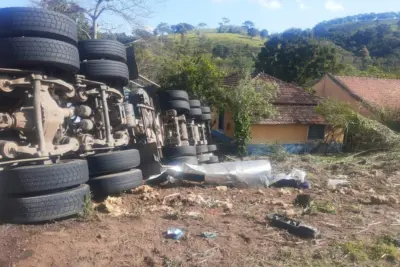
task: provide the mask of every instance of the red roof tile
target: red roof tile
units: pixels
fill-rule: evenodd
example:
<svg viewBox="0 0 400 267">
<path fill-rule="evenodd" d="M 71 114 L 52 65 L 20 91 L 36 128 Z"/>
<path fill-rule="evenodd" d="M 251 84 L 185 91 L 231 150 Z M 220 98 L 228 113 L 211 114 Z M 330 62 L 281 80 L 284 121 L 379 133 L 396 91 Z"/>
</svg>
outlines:
<svg viewBox="0 0 400 267">
<path fill-rule="evenodd" d="M 400 79 L 385 79 L 366 77 L 356 77 L 334 76 L 335 79 L 340 83 L 345 86 L 345 89 L 349 90 L 355 97 L 362 101 L 364 101 L 368 104 L 374 107 L 394 109 L 398 109 L 400 101 Z"/>
<path fill-rule="evenodd" d="M 307 92 L 303 89 L 293 84 L 288 83 L 266 74 L 262 73 L 256 75 L 256 74 L 252 75 L 253 79 L 262 80 L 266 82 L 273 82 L 277 84 L 279 88 L 276 99 L 274 100 L 274 104 L 285 104 L 308 105 L 317 105 L 319 98 Z M 224 78 L 224 85 L 226 86 L 233 87 L 239 83 L 241 76 L 237 74 L 233 74 Z"/>
<path fill-rule="evenodd" d="M 276 104 L 285 104 L 308 105 L 317 105 L 319 98 L 307 92 L 302 88 L 298 87 L 294 84 L 288 83 L 266 74 L 261 73 L 254 78 L 268 82 L 275 82 L 279 87 L 276 98 L 274 102 Z"/>
<path fill-rule="evenodd" d="M 325 124 L 323 119 L 315 110 L 316 106 L 304 105 L 275 105 L 279 114 L 273 118 L 269 119 L 263 119 L 257 124 L 272 124 L 270 125 L 279 124 Z"/>
</svg>

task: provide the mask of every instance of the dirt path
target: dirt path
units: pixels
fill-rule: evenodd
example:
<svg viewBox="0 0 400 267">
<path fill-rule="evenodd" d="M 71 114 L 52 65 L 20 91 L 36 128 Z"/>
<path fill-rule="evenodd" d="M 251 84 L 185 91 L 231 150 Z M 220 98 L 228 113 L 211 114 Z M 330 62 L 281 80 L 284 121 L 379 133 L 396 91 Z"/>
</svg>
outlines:
<svg viewBox="0 0 400 267">
<path fill-rule="evenodd" d="M 374 169 L 361 167 L 356 164 L 334 166 L 330 164 L 293 161 L 282 165 L 283 170 L 295 166 L 306 170 L 314 188 L 301 193 L 310 193 L 315 203 L 313 210 L 306 215 L 301 207 L 292 206 L 293 201 L 301 191 L 296 189 L 230 189 L 221 192 L 214 187 L 190 186 L 175 188 L 156 188 L 148 194 L 126 194 L 116 200 L 121 201 L 110 214 L 96 211 L 87 218 L 75 218 L 44 225 L 0 225 L 0 266 L 132 266 L 321 266 L 392 266 L 400 261 L 398 249 L 383 237 L 400 237 L 400 206 L 396 200 L 400 198 L 398 187 L 400 176 L 395 169 Z M 323 233 L 319 240 L 304 240 L 269 226 L 265 217 L 270 212 L 286 213 L 318 228 Z M 348 175 L 351 186 L 346 188 L 328 189 L 326 184 L 327 180 L 343 173 Z M 185 231 L 184 239 L 177 241 L 164 238 L 163 233 L 170 227 L 178 227 Z M 369 204 L 371 195 L 385 196 L 388 201 L 384 204 Z M 200 236 L 202 232 L 214 232 L 218 236 L 214 239 L 207 239 Z"/>
</svg>

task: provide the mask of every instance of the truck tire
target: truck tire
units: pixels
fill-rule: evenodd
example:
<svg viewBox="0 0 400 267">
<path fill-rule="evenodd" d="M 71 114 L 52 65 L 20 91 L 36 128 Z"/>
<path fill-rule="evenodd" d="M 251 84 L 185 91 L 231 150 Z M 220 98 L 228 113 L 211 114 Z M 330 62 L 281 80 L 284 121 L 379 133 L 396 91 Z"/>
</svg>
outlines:
<svg viewBox="0 0 400 267">
<path fill-rule="evenodd" d="M 0 8 L 0 38 L 19 37 L 23 36 L 26 37 L 42 37 L 65 42 L 76 45 L 78 37 L 77 36 L 77 25 L 74 20 L 73 20 L 67 16 L 60 13 L 44 9 L 24 7 L 9 7 L 9 8 Z"/>
<path fill-rule="evenodd" d="M 205 107 L 201 107 L 202 113 L 205 114 L 211 114 L 211 110 L 210 107 L 204 106 Z"/>
<path fill-rule="evenodd" d="M 187 92 L 182 90 L 167 90 L 169 91 L 164 91 L 160 93 L 160 99 L 164 101 L 179 100 L 189 101 L 189 97 Z"/>
<path fill-rule="evenodd" d="M 8 38 L 0 39 L 0 67 L 5 68 L 17 68 L 37 70 L 44 70 L 52 72 L 59 70 L 72 73 L 77 73 L 79 70 L 79 55 L 77 47 L 74 46 L 65 42 L 43 38 L 29 37 L 16 37 L 14 38 Z"/>
<path fill-rule="evenodd" d="M 191 108 L 189 111 L 188 116 L 191 117 L 200 117 L 202 114 L 202 112 L 200 108 Z"/>
<path fill-rule="evenodd" d="M 193 165 L 198 165 L 199 162 L 198 161 L 197 157 L 193 156 L 185 156 L 183 157 L 178 157 L 171 160 L 167 162 L 167 165 L 171 165 L 172 166 L 176 165 L 180 165 L 184 163 L 190 164 Z"/>
<path fill-rule="evenodd" d="M 213 144 L 212 145 L 208 145 L 208 151 L 211 152 L 217 151 L 217 145 Z"/>
<path fill-rule="evenodd" d="M 87 159 L 89 170 L 90 176 L 100 175 L 130 170 L 131 169 L 136 167 L 140 165 L 140 155 L 138 150 L 134 149 L 118 151 L 111 152 L 92 155 L 88 156 Z"/>
<path fill-rule="evenodd" d="M 211 119 L 211 114 L 203 114 L 198 118 L 202 121 L 210 121 Z"/>
<path fill-rule="evenodd" d="M 163 108 L 164 110 L 168 110 L 173 109 L 177 111 L 178 115 L 185 114 L 186 114 L 190 111 L 190 107 L 189 102 L 182 100 L 172 100 L 163 104 Z"/>
<path fill-rule="evenodd" d="M 211 156 L 209 160 L 208 161 L 209 164 L 218 163 L 219 163 L 219 160 L 217 156 Z"/>
<path fill-rule="evenodd" d="M 190 156 L 196 156 L 196 147 L 194 146 L 181 146 L 179 147 L 163 147 L 162 150 L 164 157 L 170 159 L 174 159 L 179 157 Z"/>
<path fill-rule="evenodd" d="M 131 189 L 138 187 L 143 184 L 143 178 L 141 170 L 135 169 L 130 171 L 112 174 L 105 175 L 96 177 L 90 180 L 89 184 L 91 188 L 91 190 L 95 196 L 105 196 L 114 194 L 118 194 Z"/>
<path fill-rule="evenodd" d="M 124 86 L 128 84 L 129 80 L 129 72 L 128 68 L 126 64 L 121 62 L 108 60 L 88 60 L 90 61 L 85 61 L 81 63 L 80 68 L 81 66 L 81 74 L 85 75 L 89 79 L 90 79 L 118 86 Z"/>
<path fill-rule="evenodd" d="M 38 193 L 52 190 L 56 190 L 70 187 L 85 183 L 89 180 L 89 174 L 87 160 L 67 160 L 59 163 L 48 165 L 35 165 L 18 167 L 2 171 L 0 174 L 5 181 L 6 192 L 11 195 L 15 194 Z"/>
<path fill-rule="evenodd" d="M 199 155 L 197 156 L 199 164 L 200 163 L 205 163 L 209 161 L 210 159 L 210 155 L 206 154 L 202 155 Z"/>
<path fill-rule="evenodd" d="M 208 151 L 208 146 L 206 145 L 200 145 L 196 146 L 196 154 L 198 155 L 203 153 L 207 153 L 209 150 Z"/>
<path fill-rule="evenodd" d="M 198 100 L 189 100 L 190 107 L 193 108 L 201 108 L 201 102 Z"/>
<path fill-rule="evenodd" d="M 6 222 L 15 223 L 32 223 L 43 222 L 70 216 L 79 213 L 84 209 L 85 197 L 89 197 L 89 186 L 85 184 L 74 188 L 63 191 L 53 193 L 44 195 L 23 197 L 14 197 L 6 199 L 6 210 L 4 214 Z"/>
<path fill-rule="evenodd" d="M 95 39 L 91 40 L 80 41 L 78 44 L 80 58 L 83 62 L 83 60 L 90 60 L 105 59 L 118 61 L 126 64 L 127 59 L 127 55 L 125 46 L 121 43 L 115 40 L 109 40 Z"/>
</svg>

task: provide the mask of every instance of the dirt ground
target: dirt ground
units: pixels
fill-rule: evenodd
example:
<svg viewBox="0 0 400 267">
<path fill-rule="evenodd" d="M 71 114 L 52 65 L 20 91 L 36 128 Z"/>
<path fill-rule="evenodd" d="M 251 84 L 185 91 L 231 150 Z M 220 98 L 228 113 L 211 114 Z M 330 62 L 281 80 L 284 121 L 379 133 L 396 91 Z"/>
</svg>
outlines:
<svg viewBox="0 0 400 267">
<path fill-rule="evenodd" d="M 400 266 L 400 257 L 396 242 L 400 235 L 400 157 L 396 154 L 376 154 L 371 156 L 320 157 L 310 156 L 293 156 L 282 162 L 273 162 L 273 172 L 289 172 L 294 167 L 306 171 L 308 179 L 312 182 L 312 188 L 308 190 L 268 188 L 258 189 L 229 188 L 225 191 L 212 186 L 197 184 L 183 184 L 179 186 L 166 188 L 156 187 L 150 192 L 129 193 L 109 199 L 92 211 L 89 206 L 85 217 L 77 217 L 53 223 L 36 225 L 0 225 L 0 266 L 83 266 L 234 266 Z M 273 212 L 285 214 L 318 228 L 322 232 L 319 239 L 302 239 L 282 230 L 269 226 L 266 215 Z M 293 205 L 294 200 L 299 193 L 312 195 L 313 203 L 308 211 Z M 170 226 L 184 229 L 184 237 L 178 241 L 165 238 L 163 234 Z M 327 179 L 342 179 L 348 177 L 348 186 L 328 187 Z M 205 238 L 200 235 L 204 232 L 216 233 L 216 238 Z"/>
</svg>

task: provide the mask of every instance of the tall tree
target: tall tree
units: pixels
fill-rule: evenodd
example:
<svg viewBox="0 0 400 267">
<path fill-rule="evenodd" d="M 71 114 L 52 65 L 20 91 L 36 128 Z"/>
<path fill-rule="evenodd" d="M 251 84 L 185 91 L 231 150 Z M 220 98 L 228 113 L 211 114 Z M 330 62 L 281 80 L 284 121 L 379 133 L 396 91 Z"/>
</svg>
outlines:
<svg viewBox="0 0 400 267">
<path fill-rule="evenodd" d="M 338 61 L 339 60 L 335 49 L 311 40 L 305 39 L 298 39 L 295 41 L 291 41 L 278 37 L 274 37 L 269 40 L 262 49 L 258 56 L 258 60 L 256 67 L 258 71 L 262 71 L 266 73 L 288 82 L 294 82 L 300 85 L 305 85 L 318 79 L 328 72 L 335 73 L 339 70 L 341 66 Z"/>
<path fill-rule="evenodd" d="M 225 17 L 221 19 L 223 20 L 222 21 L 224 25 L 225 25 L 229 24 L 230 20 L 231 19 Z"/>
<path fill-rule="evenodd" d="M 93 39 L 97 39 L 99 30 L 100 19 L 105 15 L 110 14 L 117 16 L 121 18 L 134 28 L 141 26 L 141 18 L 147 18 L 151 13 L 151 7 L 152 3 L 156 3 L 163 0 L 33 0 L 34 3 L 39 6 L 55 10 L 59 9 L 60 3 L 66 4 L 79 10 L 88 24 L 91 32 L 87 34 Z M 61 12 L 68 14 L 69 11 Z"/>
<path fill-rule="evenodd" d="M 216 106 L 220 106 L 224 91 L 221 87 L 221 82 L 223 77 L 223 73 L 219 71 L 215 64 L 209 57 L 203 56 L 181 56 L 179 60 L 173 59 L 167 59 L 162 65 L 163 71 L 159 73 L 158 80 L 163 89 L 169 90 L 167 89 L 185 88 L 192 97 L 197 97 L 205 103 Z"/>
<path fill-rule="evenodd" d="M 268 37 L 269 33 L 266 29 L 264 29 L 260 32 L 260 36 L 262 39 L 266 39 Z"/>
<path fill-rule="evenodd" d="M 155 30 L 157 34 L 155 35 L 162 35 L 171 33 L 171 28 L 167 23 L 163 22 L 161 23 L 159 23 L 155 29 Z"/>
<path fill-rule="evenodd" d="M 197 25 L 198 27 L 198 28 L 202 29 L 208 26 L 207 25 L 207 24 L 203 22 L 202 22 Z"/>
<path fill-rule="evenodd" d="M 249 28 L 254 28 L 255 26 L 255 24 L 251 21 L 246 21 L 241 25 L 247 30 L 251 29 Z"/>
<path fill-rule="evenodd" d="M 260 34 L 260 31 L 258 29 L 254 28 L 250 28 L 249 30 L 248 28 L 248 34 L 251 38 L 252 39 Z"/>
<path fill-rule="evenodd" d="M 34 5 L 61 13 L 66 15 L 77 21 L 78 27 L 78 36 L 79 40 L 91 39 L 90 32 L 90 25 L 87 20 L 84 12 L 85 10 L 76 3 L 72 1 L 66 0 L 33 0 Z"/>
<path fill-rule="evenodd" d="M 184 41 L 184 37 L 188 31 L 190 31 L 194 29 L 195 27 L 193 25 L 186 23 L 180 23 L 176 25 L 171 25 L 171 28 L 174 34 L 176 33 L 181 35 L 181 39 L 182 43 Z"/>
<path fill-rule="evenodd" d="M 255 81 L 246 73 L 244 79 L 240 80 L 239 84 L 234 88 L 230 90 L 226 95 L 226 108 L 232 113 L 234 122 L 234 135 L 236 140 L 237 150 L 240 156 L 244 157 L 247 153 L 247 144 L 249 143 L 251 136 L 251 125 L 258 122 L 262 118 L 267 118 L 275 115 L 276 111 L 272 103 L 272 102 L 275 97 L 278 88 L 276 84 Z"/>
</svg>

